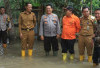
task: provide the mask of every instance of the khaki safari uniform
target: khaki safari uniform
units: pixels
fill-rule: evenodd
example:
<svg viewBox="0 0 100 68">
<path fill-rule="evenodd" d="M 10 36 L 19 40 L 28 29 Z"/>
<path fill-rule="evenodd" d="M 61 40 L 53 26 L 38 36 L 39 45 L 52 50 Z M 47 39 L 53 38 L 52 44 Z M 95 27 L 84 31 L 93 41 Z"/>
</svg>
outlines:
<svg viewBox="0 0 100 68">
<path fill-rule="evenodd" d="M 26 12 L 21 12 L 19 18 L 19 30 L 21 34 L 22 32 L 21 44 L 22 42 L 22 50 L 25 50 L 27 47 L 27 43 L 28 45 L 28 49 L 33 49 L 34 37 L 35 34 L 33 28 L 34 30 L 34 28 L 36 24 L 36 17 L 34 13 L 32 12 L 31 11 L 28 15 Z"/>
<path fill-rule="evenodd" d="M 80 55 L 84 55 L 85 48 L 86 46 L 88 56 L 92 56 L 93 44 L 93 38 L 95 25 L 96 21 L 95 17 L 94 17 L 90 15 L 89 16 L 88 18 L 83 17 L 80 19 L 81 23 L 81 29 L 79 33 L 79 43 L 78 41 L 79 49 L 79 53 Z"/>
</svg>

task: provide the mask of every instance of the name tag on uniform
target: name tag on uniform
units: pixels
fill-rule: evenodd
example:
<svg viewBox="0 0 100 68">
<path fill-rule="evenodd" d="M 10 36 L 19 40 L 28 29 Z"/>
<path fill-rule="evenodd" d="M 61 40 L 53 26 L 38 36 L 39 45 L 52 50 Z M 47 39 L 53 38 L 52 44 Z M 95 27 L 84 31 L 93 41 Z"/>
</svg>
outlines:
<svg viewBox="0 0 100 68">
<path fill-rule="evenodd" d="M 43 23 L 47 24 L 47 18 L 48 17 L 44 16 L 44 20 L 45 22 Z"/>
<path fill-rule="evenodd" d="M 89 24 L 89 22 L 87 22 L 87 30 L 89 30 L 90 29 Z"/>
<path fill-rule="evenodd" d="M 6 16 L 4 16 L 3 19 L 4 23 L 5 23 L 7 19 L 6 20 Z"/>
<path fill-rule="evenodd" d="M 47 19 L 46 20 L 45 18 L 44 23 L 47 24 Z"/>
<path fill-rule="evenodd" d="M 89 28 L 91 27 L 87 26 L 87 30 L 91 29 Z"/>
</svg>

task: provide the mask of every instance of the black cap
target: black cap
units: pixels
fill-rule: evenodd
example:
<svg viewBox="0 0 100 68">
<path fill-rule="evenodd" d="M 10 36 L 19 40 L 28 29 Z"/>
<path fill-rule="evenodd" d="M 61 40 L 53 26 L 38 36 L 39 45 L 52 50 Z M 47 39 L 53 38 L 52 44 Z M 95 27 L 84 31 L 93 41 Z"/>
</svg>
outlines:
<svg viewBox="0 0 100 68">
<path fill-rule="evenodd" d="M 68 6 L 67 8 L 66 6 L 66 10 L 74 11 L 72 10 L 74 10 L 72 6 Z"/>
</svg>

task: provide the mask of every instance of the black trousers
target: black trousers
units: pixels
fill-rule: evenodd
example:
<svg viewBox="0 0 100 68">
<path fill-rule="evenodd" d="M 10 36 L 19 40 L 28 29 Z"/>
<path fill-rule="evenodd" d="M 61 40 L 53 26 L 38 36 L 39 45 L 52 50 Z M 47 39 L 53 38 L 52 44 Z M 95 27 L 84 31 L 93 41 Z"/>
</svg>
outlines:
<svg viewBox="0 0 100 68">
<path fill-rule="evenodd" d="M 7 31 L 6 30 L 4 31 L 0 31 L 0 44 L 2 42 L 4 44 L 8 43 L 7 42 Z"/>
<path fill-rule="evenodd" d="M 99 45 L 95 43 L 94 46 L 93 59 L 93 63 L 97 63 L 96 64 L 100 63 L 100 47 L 99 47 L 95 45 Z"/>
<path fill-rule="evenodd" d="M 52 36 L 54 37 L 44 37 L 44 49 L 47 53 L 48 52 L 51 50 L 51 46 L 53 51 L 58 51 L 59 50 L 58 43 L 58 39 L 57 41 L 56 36 Z"/>
<path fill-rule="evenodd" d="M 61 39 L 61 41 L 62 53 L 67 53 L 68 50 L 70 54 L 74 54 L 74 47 L 75 39 L 71 40 L 63 39 Z"/>
</svg>

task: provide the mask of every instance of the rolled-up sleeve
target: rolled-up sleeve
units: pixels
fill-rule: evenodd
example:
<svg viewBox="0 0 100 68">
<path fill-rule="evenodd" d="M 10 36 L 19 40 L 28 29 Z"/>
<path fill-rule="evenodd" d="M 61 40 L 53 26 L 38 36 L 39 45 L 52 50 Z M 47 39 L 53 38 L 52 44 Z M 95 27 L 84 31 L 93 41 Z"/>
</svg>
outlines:
<svg viewBox="0 0 100 68">
<path fill-rule="evenodd" d="M 97 23 L 96 17 L 93 21 L 93 25 L 94 33 L 96 33 L 98 24 Z"/>
<path fill-rule="evenodd" d="M 8 26 L 11 30 L 12 25 L 11 24 L 10 18 L 11 17 L 7 16 Z"/>
<path fill-rule="evenodd" d="M 36 15 L 34 13 L 33 18 L 34 28 L 36 25 Z"/>
<path fill-rule="evenodd" d="M 18 20 L 19 26 L 19 31 L 21 34 L 21 24 L 22 22 L 21 13 Z"/>
<path fill-rule="evenodd" d="M 9 22 L 9 26 L 10 30 L 12 26 L 11 23 L 12 22 Z"/>
<path fill-rule="evenodd" d="M 75 24 L 76 22 L 76 32 L 79 32 L 81 28 L 80 23 L 80 19 L 78 17 L 74 20 L 76 20 Z"/>
<path fill-rule="evenodd" d="M 43 24 L 43 16 L 41 17 L 40 26 L 39 35 L 42 36 L 43 36 L 43 27 L 44 29 Z"/>
</svg>

